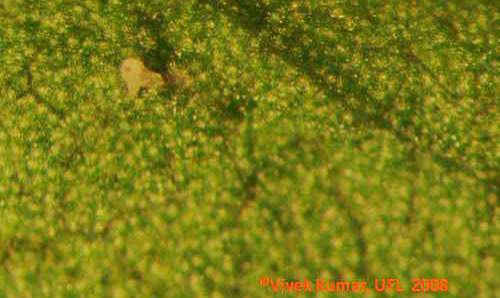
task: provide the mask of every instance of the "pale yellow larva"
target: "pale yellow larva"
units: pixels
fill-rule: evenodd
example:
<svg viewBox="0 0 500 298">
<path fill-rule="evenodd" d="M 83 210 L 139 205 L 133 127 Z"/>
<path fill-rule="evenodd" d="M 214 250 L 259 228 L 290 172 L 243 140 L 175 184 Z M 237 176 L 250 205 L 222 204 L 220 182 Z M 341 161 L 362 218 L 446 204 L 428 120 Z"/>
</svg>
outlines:
<svg viewBox="0 0 500 298">
<path fill-rule="evenodd" d="M 150 88 L 154 88 L 159 87 L 165 84 L 161 74 L 157 73 L 146 68 L 143 62 L 139 58 L 135 57 L 128 57 L 122 61 L 120 68 L 121 77 L 126 83 L 129 96 L 136 96 L 139 91 L 141 87 Z"/>
</svg>

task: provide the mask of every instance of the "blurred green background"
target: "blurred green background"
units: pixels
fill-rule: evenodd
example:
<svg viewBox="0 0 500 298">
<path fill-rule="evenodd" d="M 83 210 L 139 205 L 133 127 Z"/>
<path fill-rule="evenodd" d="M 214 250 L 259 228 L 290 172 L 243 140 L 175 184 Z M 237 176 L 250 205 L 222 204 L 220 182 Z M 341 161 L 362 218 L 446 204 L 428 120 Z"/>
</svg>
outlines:
<svg viewBox="0 0 500 298">
<path fill-rule="evenodd" d="M 399 278 L 404 293 L 351 293 L 351 297 L 500 297 L 499 266 L 500 121 L 499 112 L 499 7 L 497 1 L 267 0 L 240 1 L 222 0 L 120 1 L 2 0 L 0 10 L 0 297 L 345 297 L 343 293 L 274 293 L 258 284 L 261 276 L 298 280 L 319 278 L 368 281 L 372 287 L 374 278 Z M 161 90 L 145 90 L 139 98 L 127 98 L 117 69 L 121 61 L 131 54 L 142 58 L 150 69 L 175 76 L 178 84 Z M 447 292 L 411 293 L 412 278 L 448 278 Z"/>
</svg>

